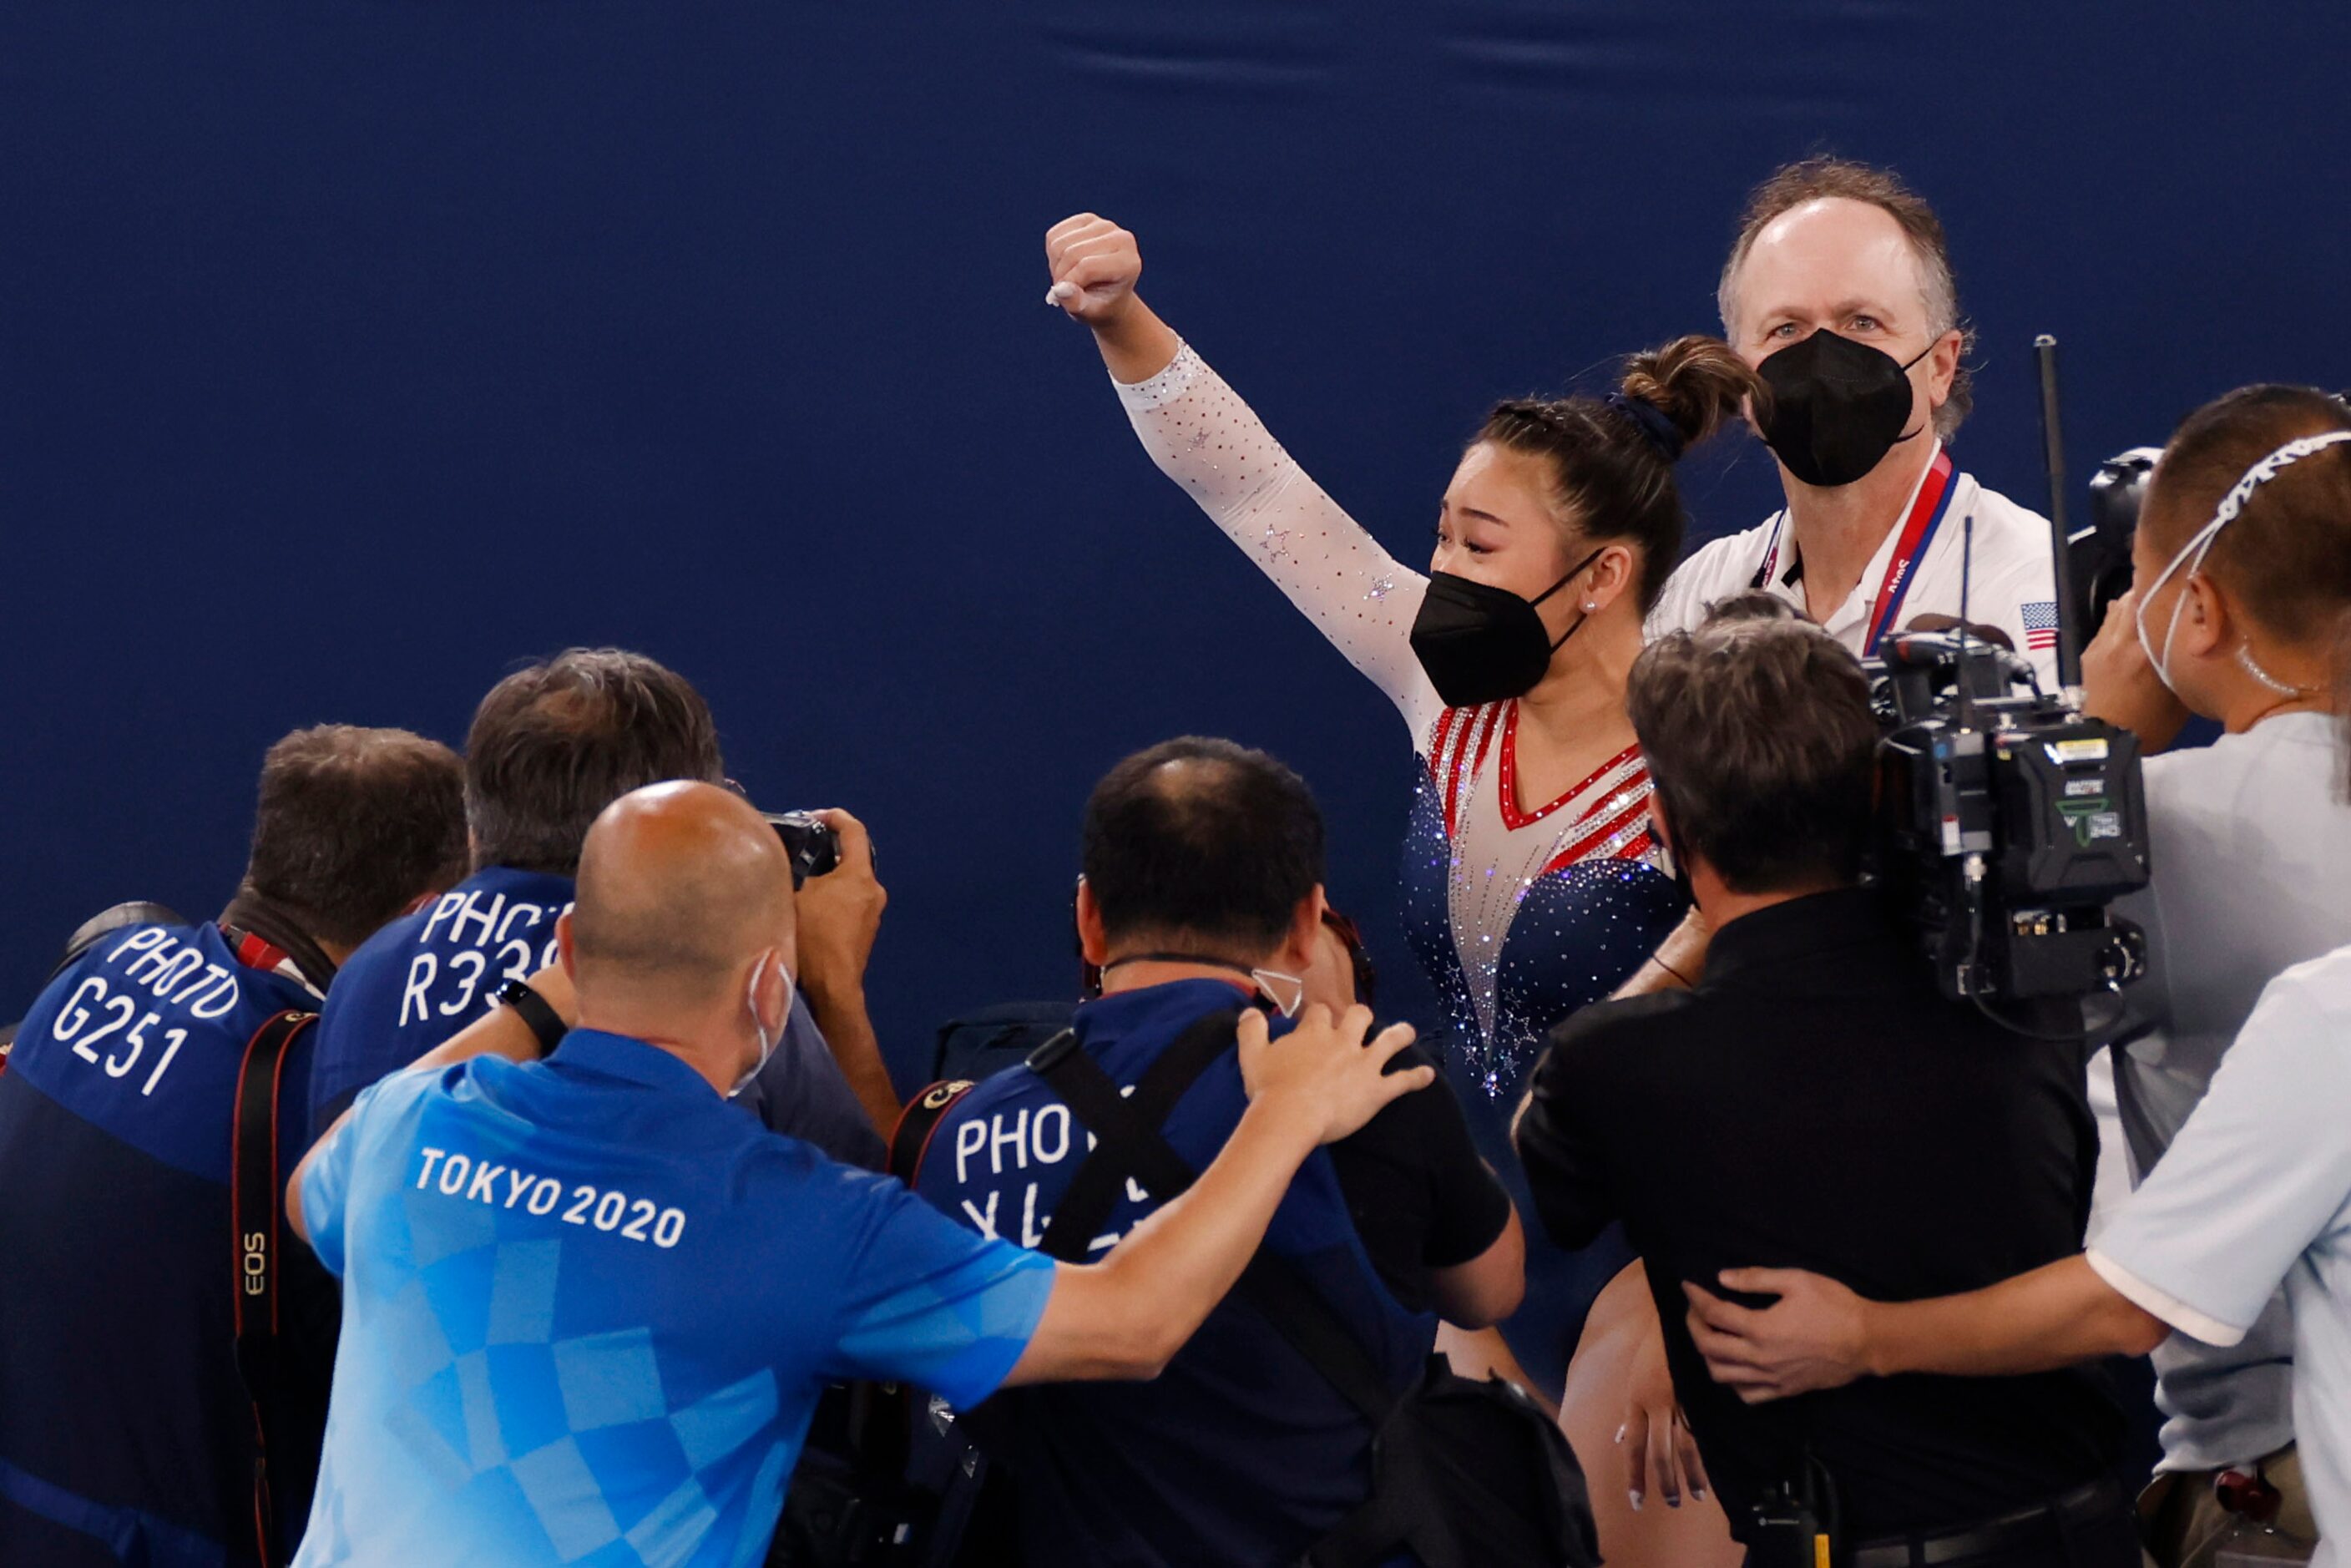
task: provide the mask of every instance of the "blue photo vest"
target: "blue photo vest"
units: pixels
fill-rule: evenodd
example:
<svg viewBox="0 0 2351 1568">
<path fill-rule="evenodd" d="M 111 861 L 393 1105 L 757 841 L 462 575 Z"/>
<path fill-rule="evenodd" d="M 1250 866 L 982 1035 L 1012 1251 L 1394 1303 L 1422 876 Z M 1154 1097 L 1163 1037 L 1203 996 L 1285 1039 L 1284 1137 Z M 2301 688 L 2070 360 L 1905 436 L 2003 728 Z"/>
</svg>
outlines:
<svg viewBox="0 0 2351 1568">
<path fill-rule="evenodd" d="M 1228 1299 L 1160 1376 L 1148 1384 L 1071 1384 L 1007 1390 L 989 1404 L 1005 1414 L 1017 1470 L 1025 1561 L 1085 1563 L 1290 1562 L 1364 1500 L 1370 1491 L 1369 1423 L 1250 1306 Z M 977 1232 L 1034 1248 L 1092 1145 L 1086 1131 L 1036 1073 L 1019 1066 L 983 1081 L 946 1113 L 931 1134 L 914 1184 L 920 1197 Z M 1331 1159 L 1318 1150 L 1296 1176 L 1269 1229 L 1268 1245 L 1294 1261 L 1352 1327 L 1399 1393 L 1416 1376 L 1434 1343 L 1434 1316 L 1405 1312 L 1378 1278 L 1356 1232 Z M 1192 1024 L 1240 1000 L 1234 987 L 1213 980 L 1188 980 L 1110 996 L 1079 1008 L 1072 1022 L 1081 1046 L 1119 1085 L 1131 1085 Z M 1166 1140 L 1195 1171 L 1205 1170 L 1236 1128 L 1247 1103 L 1236 1055 L 1228 1051 L 1176 1101 L 1162 1128 Z M 1157 1206 L 1130 1183 L 1087 1254 L 1099 1257 Z"/>
</svg>

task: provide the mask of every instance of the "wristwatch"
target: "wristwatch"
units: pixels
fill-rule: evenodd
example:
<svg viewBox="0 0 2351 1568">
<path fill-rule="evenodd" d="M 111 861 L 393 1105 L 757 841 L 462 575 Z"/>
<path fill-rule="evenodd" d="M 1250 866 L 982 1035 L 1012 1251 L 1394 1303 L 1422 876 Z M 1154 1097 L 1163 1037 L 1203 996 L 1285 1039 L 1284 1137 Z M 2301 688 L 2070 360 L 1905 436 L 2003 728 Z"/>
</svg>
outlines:
<svg viewBox="0 0 2351 1568">
<path fill-rule="evenodd" d="M 553 1051 L 568 1031 L 568 1027 L 550 1004 L 521 978 L 508 978 L 494 992 L 493 998 L 497 1004 L 511 1008 L 530 1029 L 538 1042 L 542 1056 Z"/>
</svg>

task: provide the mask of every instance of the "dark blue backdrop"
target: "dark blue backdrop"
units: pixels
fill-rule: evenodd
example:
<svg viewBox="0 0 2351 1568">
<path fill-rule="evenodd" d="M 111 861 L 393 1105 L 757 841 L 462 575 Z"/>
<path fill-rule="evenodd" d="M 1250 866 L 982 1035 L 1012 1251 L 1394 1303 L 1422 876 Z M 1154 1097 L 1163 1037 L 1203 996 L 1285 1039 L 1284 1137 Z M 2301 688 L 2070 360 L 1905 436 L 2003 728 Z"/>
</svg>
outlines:
<svg viewBox="0 0 2351 1568">
<path fill-rule="evenodd" d="M 259 752 L 288 727 L 329 719 L 409 726 L 456 741 L 483 689 L 519 658 L 583 641 L 643 647 L 690 674 L 716 707 L 735 771 L 772 804 L 848 804 L 873 824 L 895 900 L 873 973 L 878 1018 L 903 1069 L 940 1017 L 987 998 L 1067 993 L 1074 828 L 1088 783 L 1122 751 L 1181 730 L 1219 731 L 1277 749 L 1313 779 L 1333 820 L 1333 896 L 1370 916 L 1395 972 L 1393 863 L 1408 753 L 1397 721 L 1135 451 L 1083 333 L 1042 306 L 1041 231 L 1081 207 L 1113 214 L 1144 236 L 1149 297 L 1248 393 L 1310 467 L 1397 549 L 1416 559 L 1458 441 L 1491 397 L 1557 383 L 1626 348 L 1712 323 L 1713 280 L 1740 193 L 1778 161 L 1822 147 L 1897 164 L 1941 205 L 1981 342 L 1980 408 L 1960 452 L 1986 481 L 2037 503 L 2029 335 L 2064 336 L 2075 472 L 2237 382 L 2346 378 L 2345 7 L 2157 3 L 2130 8 L 1754 0 L 1110 5 L 1022 0 L 979 5 L 13 1 L 0 16 L 0 528 L 7 544 L 0 1009 L 25 999 L 65 930 L 98 905 L 138 894 L 210 913 L 239 870 Z M 1743 438 L 1687 476 L 1701 529 L 1745 526 L 1770 504 L 1770 466 Z"/>
</svg>

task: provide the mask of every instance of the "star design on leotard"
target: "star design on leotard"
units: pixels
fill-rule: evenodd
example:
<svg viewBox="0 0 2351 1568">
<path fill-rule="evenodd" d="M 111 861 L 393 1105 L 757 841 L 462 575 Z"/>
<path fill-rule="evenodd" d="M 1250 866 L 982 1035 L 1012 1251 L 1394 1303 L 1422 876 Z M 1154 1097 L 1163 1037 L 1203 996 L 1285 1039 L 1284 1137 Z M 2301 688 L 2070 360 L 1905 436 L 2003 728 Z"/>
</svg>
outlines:
<svg viewBox="0 0 2351 1568">
<path fill-rule="evenodd" d="M 1392 577 L 1383 576 L 1374 580 L 1367 591 L 1366 597 L 1374 601 L 1382 601 L 1395 589 L 1395 583 Z"/>
<path fill-rule="evenodd" d="M 1208 433 L 1205 428 L 1195 431 L 1187 439 L 1186 445 L 1188 450 L 1197 451 L 1205 447 L 1208 440 Z"/>
<path fill-rule="evenodd" d="M 1270 521 L 1265 527 L 1263 535 L 1265 558 L 1269 562 L 1290 559 L 1290 553 L 1288 543 L 1292 530 L 1280 528 Z"/>
</svg>

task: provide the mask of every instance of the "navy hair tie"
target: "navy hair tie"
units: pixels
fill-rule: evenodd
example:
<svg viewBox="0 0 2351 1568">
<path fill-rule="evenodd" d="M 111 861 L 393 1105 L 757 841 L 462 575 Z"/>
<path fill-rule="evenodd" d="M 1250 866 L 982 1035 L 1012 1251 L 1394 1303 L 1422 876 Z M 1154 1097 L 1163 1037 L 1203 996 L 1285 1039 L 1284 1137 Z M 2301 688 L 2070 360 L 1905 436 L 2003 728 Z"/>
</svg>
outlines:
<svg viewBox="0 0 2351 1568">
<path fill-rule="evenodd" d="M 1648 400 L 1628 396 L 1621 392 L 1610 392 L 1604 400 L 1606 406 L 1626 416 L 1637 426 L 1643 436 L 1669 465 L 1677 463 L 1687 445 L 1682 433 L 1665 411 Z"/>
</svg>

